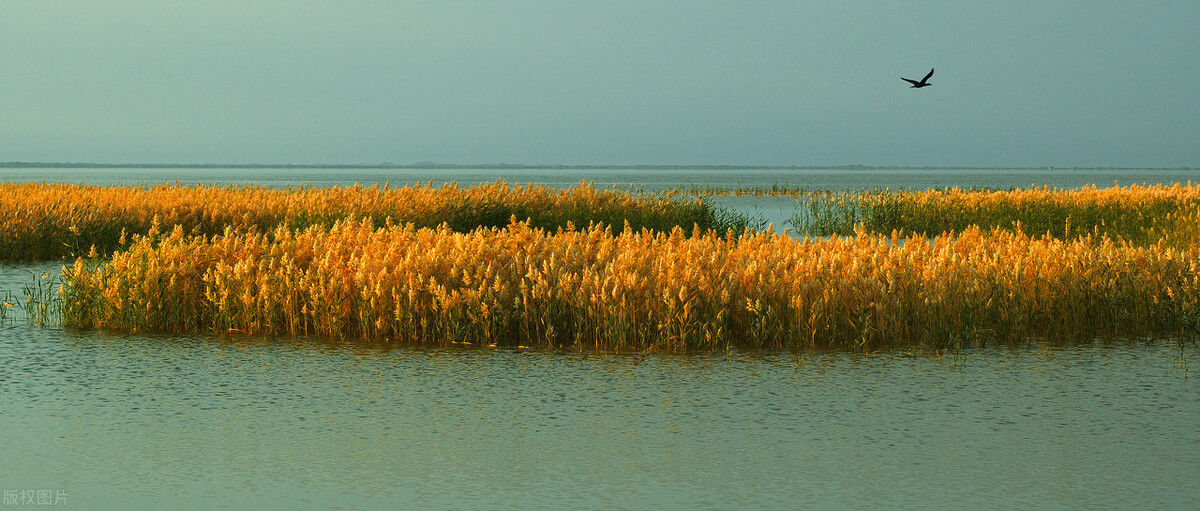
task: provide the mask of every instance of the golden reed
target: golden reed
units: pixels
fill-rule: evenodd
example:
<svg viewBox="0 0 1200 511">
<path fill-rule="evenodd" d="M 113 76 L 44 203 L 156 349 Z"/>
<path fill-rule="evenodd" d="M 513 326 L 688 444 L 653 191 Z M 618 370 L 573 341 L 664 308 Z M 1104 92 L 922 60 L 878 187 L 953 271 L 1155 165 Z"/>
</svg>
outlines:
<svg viewBox="0 0 1200 511">
<path fill-rule="evenodd" d="M 514 220 L 503 228 L 479 228 L 469 232 L 376 224 L 366 218 L 297 230 L 281 226 L 269 232 L 228 228 L 218 236 L 187 236 L 182 228 L 138 238 L 107 262 L 96 264 L 81 259 L 64 271 L 61 293 L 64 320 L 72 327 L 179 333 L 204 332 L 344 338 L 416 344 L 471 343 L 502 346 L 533 345 L 578 349 L 658 351 L 721 350 L 730 348 L 883 350 L 907 347 L 937 349 L 992 342 L 1073 341 L 1118 337 L 1182 335 L 1200 303 L 1200 253 L 1195 246 L 1179 248 L 1160 243 L 1147 246 L 1086 235 L 1067 240 L 996 229 L 967 228 L 957 234 L 932 237 L 877 236 L 860 229 L 851 237 L 800 239 L 768 233 L 745 233 L 741 236 L 675 229 L 668 233 L 629 229 L 616 233 L 601 227 L 547 231 Z"/>
<path fill-rule="evenodd" d="M 863 224 L 869 231 L 883 233 L 900 230 L 931 235 L 960 231 L 971 226 L 994 227 L 1031 233 L 1049 233 L 1057 237 L 1106 235 L 1141 244 L 1154 244 L 1167 235 L 1169 243 L 1178 246 L 1188 243 L 1200 206 L 1200 185 L 1189 181 L 1185 184 L 1161 185 L 1135 185 L 1100 188 L 1093 186 L 1067 190 L 1044 187 L 1003 191 L 944 189 L 918 191 L 814 192 L 805 195 L 807 207 L 798 212 L 793 221 L 799 230 L 819 235 L 852 233 L 856 225 Z"/>
<path fill-rule="evenodd" d="M 52 184 L 0 184 L 0 261 L 26 261 L 78 256 L 94 246 L 103 255 L 118 249 L 128 236 L 147 233 L 153 224 L 182 226 L 186 233 L 218 235 L 228 226 L 268 231 L 285 222 L 296 228 L 329 224 L 348 216 L 372 218 L 377 226 L 389 219 L 432 228 L 445 223 L 454 230 L 467 231 L 480 226 L 505 226 L 511 216 L 529 220 L 534 227 L 555 228 L 573 222 L 581 225 L 593 222 L 667 230 L 676 225 L 721 229 L 744 225 L 744 220 L 715 210 L 699 199 L 672 199 L 612 190 L 600 190 L 586 182 L 565 191 L 537 185 L 513 185 L 501 181 L 466 188 L 451 184 L 434 187 L 433 183 L 395 188 L 389 186 L 275 189 L 256 186 L 202 186 L 162 185 L 147 187 Z"/>
</svg>

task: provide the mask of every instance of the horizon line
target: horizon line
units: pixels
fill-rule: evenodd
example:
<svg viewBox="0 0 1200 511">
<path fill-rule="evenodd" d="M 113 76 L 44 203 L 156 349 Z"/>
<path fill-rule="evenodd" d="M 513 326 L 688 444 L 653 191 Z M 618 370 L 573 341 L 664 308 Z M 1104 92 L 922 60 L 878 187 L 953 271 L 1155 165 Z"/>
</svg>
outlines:
<svg viewBox="0 0 1200 511">
<path fill-rule="evenodd" d="M 804 165 L 788 164 L 778 165 L 756 164 L 539 164 L 495 162 L 487 163 L 448 163 L 429 161 L 410 163 L 381 162 L 377 163 L 211 163 L 149 162 L 120 163 L 100 162 L 0 161 L 0 168 L 153 168 L 276 169 L 540 169 L 586 170 L 607 169 L 651 170 L 659 169 L 678 170 L 694 169 L 699 170 L 895 170 L 1050 170 L 1056 169 L 1073 170 L 1200 170 L 1199 166 L 1158 166 L 1032 165 L 1011 166 L 997 165 L 977 166 L 955 165 L 873 165 L 851 164 L 827 165 Z"/>
</svg>

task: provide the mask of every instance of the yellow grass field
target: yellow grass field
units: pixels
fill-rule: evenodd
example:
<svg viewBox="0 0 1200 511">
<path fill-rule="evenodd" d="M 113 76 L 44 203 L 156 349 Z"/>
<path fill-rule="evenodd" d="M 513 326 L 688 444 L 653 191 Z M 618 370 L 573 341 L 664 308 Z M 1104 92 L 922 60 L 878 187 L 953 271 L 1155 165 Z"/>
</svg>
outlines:
<svg viewBox="0 0 1200 511">
<path fill-rule="evenodd" d="M 1195 319 L 1200 301 L 1200 252 L 1196 246 L 1143 245 L 1088 235 L 1069 239 L 974 227 L 935 237 L 878 236 L 861 229 L 849 237 L 802 239 L 765 233 L 725 236 L 712 232 L 622 230 L 597 227 L 548 231 L 513 220 L 507 227 L 459 231 L 376 224 L 365 218 L 298 230 L 280 226 L 270 232 L 231 228 L 215 237 L 187 236 L 181 227 L 137 239 L 107 262 L 78 261 L 65 269 L 61 295 L 64 321 L 73 327 L 156 332 L 312 336 L 417 344 L 472 343 L 482 345 L 679 352 L 730 348 L 880 350 L 911 347 L 937 349 L 996 342 L 1076 342 L 1102 338 L 1185 335 Z"/>
<path fill-rule="evenodd" d="M 0 261 L 31 261 L 80 256 L 94 246 L 104 256 L 120 247 L 129 236 L 147 233 L 155 222 L 169 228 L 179 224 L 188 233 L 218 235 L 228 226 L 243 228 L 252 226 L 267 232 L 284 223 L 296 228 L 329 224 L 348 216 L 370 218 L 379 226 L 389 219 L 432 228 L 445 223 L 453 229 L 465 232 L 480 226 L 505 226 L 511 216 L 529 220 L 531 225 L 546 228 L 564 226 L 569 222 L 584 225 L 593 222 L 619 226 L 627 222 L 637 228 L 668 230 L 677 225 L 722 229 L 744 225 L 735 215 L 727 215 L 696 199 L 667 198 L 612 190 L 600 190 L 586 182 L 565 191 L 537 185 L 513 185 L 500 181 L 489 184 L 466 187 L 428 184 L 395 188 L 389 186 L 275 189 L 255 186 L 200 186 L 162 185 L 147 187 L 112 187 L 64 184 L 0 183 Z"/>
<path fill-rule="evenodd" d="M 797 217 L 798 228 L 816 234 L 850 234 L 859 223 L 872 232 L 886 233 L 896 230 L 932 235 L 963 230 L 971 226 L 1017 229 L 1030 233 L 1049 233 L 1057 237 L 1085 235 L 1106 235 L 1141 244 L 1154 244 L 1165 236 L 1172 245 L 1179 246 L 1191 243 L 1192 235 L 1197 232 L 1195 219 L 1200 208 L 1200 185 L 1189 182 L 1170 185 L 1136 185 L 1102 188 L 1092 186 L 1076 189 L 1037 188 L 999 191 L 945 190 L 814 193 L 806 195 L 807 211 Z"/>
</svg>

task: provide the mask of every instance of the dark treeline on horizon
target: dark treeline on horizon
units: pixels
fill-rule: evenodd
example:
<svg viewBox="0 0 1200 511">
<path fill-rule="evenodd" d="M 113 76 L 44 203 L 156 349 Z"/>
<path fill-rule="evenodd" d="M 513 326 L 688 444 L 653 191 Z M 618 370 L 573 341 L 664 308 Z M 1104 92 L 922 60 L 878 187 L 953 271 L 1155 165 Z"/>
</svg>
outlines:
<svg viewBox="0 0 1200 511">
<path fill-rule="evenodd" d="M 704 164 L 687 165 L 681 164 L 521 164 L 499 163 L 461 164 L 430 162 L 426 161 L 408 164 L 384 163 L 269 164 L 255 163 L 107 163 L 85 162 L 34 162 L 13 161 L 0 163 L 0 168 L 70 168 L 93 169 L 115 168 L 180 169 L 208 168 L 213 169 L 518 169 L 613 170 L 1054 170 L 1200 170 L 1200 167 L 1186 166 L 1163 167 L 1097 166 L 926 166 L 904 165 L 748 165 Z"/>
</svg>

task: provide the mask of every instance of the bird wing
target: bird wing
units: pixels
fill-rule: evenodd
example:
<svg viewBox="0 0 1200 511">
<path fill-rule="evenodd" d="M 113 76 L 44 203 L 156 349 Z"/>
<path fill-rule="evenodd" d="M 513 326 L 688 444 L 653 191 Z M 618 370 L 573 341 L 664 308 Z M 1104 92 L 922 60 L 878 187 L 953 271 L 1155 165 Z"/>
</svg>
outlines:
<svg viewBox="0 0 1200 511">
<path fill-rule="evenodd" d="M 909 83 L 914 85 L 918 85 L 918 83 L 917 81 L 901 77 L 901 79 Z"/>
<path fill-rule="evenodd" d="M 922 83 L 927 82 L 930 77 L 934 74 L 934 70 L 932 67 L 930 71 L 922 80 Z"/>
</svg>

